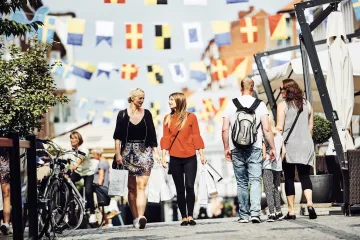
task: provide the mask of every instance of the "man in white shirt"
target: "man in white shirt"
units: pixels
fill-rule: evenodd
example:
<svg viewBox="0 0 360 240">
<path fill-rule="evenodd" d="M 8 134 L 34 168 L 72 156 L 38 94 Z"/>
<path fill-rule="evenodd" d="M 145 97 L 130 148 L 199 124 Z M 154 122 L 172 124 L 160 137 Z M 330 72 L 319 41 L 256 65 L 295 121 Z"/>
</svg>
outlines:
<svg viewBox="0 0 360 240">
<path fill-rule="evenodd" d="M 245 147 L 236 147 L 232 139 L 229 140 L 229 131 L 232 131 L 236 118 L 237 107 L 232 103 L 228 104 L 224 112 L 223 119 L 222 136 L 224 147 L 225 157 L 227 161 L 232 162 L 237 183 L 237 188 L 240 211 L 239 209 L 240 217 L 239 222 L 246 223 L 250 220 L 254 223 L 261 223 L 260 217 L 261 205 L 260 206 L 262 188 L 261 187 L 262 161 L 262 138 L 264 134 L 270 146 L 269 156 L 271 160 L 274 160 L 276 154 L 273 134 L 269 125 L 268 111 L 263 101 L 255 108 L 256 126 L 258 126 L 256 141 L 252 145 Z M 252 97 L 254 90 L 254 84 L 253 80 L 249 78 L 245 78 L 241 83 L 241 89 L 242 95 L 238 99 L 243 108 L 250 108 L 256 100 Z M 249 206 L 249 191 L 250 193 L 250 206 Z"/>
</svg>

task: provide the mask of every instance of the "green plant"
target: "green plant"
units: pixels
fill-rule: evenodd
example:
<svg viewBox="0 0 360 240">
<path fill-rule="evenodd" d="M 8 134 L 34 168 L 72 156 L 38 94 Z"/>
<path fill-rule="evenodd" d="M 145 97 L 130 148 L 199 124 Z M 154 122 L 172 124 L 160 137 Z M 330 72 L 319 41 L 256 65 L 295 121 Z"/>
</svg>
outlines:
<svg viewBox="0 0 360 240">
<path fill-rule="evenodd" d="M 57 95 L 55 92 L 56 88 L 55 82 L 51 74 L 50 67 L 45 57 L 51 46 L 52 45 L 39 43 L 36 41 L 30 41 L 30 48 L 22 53 L 20 48 L 13 45 L 9 47 L 10 59 L 11 60 L 0 60 L 0 129 L 2 133 L 17 132 L 21 136 L 25 136 L 33 132 L 36 128 L 41 130 L 43 115 L 52 107 L 59 103 L 63 104 L 69 101 L 66 96 Z M 5 49 L 0 49 L 0 59 L 1 59 Z"/>
<path fill-rule="evenodd" d="M 318 115 L 315 115 L 314 118 L 313 137 L 312 137 L 315 144 L 321 144 L 329 140 L 329 139 L 332 135 L 332 123 L 327 120 L 324 118 Z"/>
</svg>

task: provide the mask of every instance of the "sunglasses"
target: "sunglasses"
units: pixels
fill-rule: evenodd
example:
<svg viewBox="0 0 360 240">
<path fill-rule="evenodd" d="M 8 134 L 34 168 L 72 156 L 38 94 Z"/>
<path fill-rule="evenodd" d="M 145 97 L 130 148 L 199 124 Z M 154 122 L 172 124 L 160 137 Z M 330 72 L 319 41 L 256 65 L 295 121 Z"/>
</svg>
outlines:
<svg viewBox="0 0 360 240">
<path fill-rule="evenodd" d="M 287 90 L 287 88 L 280 87 L 280 91 Z"/>
</svg>

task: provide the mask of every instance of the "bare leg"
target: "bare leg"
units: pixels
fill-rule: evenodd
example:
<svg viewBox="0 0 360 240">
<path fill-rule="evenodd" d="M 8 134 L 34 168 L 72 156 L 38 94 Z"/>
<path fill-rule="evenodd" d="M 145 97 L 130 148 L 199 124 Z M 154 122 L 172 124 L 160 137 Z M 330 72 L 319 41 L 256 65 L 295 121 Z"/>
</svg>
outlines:
<svg viewBox="0 0 360 240">
<path fill-rule="evenodd" d="M 137 179 L 137 183 L 136 187 L 137 193 L 136 201 L 138 216 L 144 216 L 146 205 L 146 195 L 145 191 L 147 183 L 149 179 L 149 176 L 139 176 Z"/>
<path fill-rule="evenodd" d="M 295 215 L 294 209 L 294 205 L 295 195 L 289 195 L 291 196 L 287 196 L 288 207 L 288 211 L 290 215 Z"/>
<path fill-rule="evenodd" d="M 310 189 L 306 189 L 305 191 L 304 189 L 304 194 L 307 201 L 307 206 L 313 206 L 312 197 L 312 190 Z"/>
<path fill-rule="evenodd" d="M 128 179 L 128 198 L 130 209 L 132 213 L 134 219 L 136 219 L 139 215 L 138 216 L 137 205 L 137 188 L 136 177 L 134 176 L 129 176 Z"/>
<path fill-rule="evenodd" d="M 4 183 L 6 184 L 1 184 L 2 191 L 3 195 L 3 209 L 4 223 L 10 223 L 11 208 L 10 197 L 10 184 L 8 183 Z"/>
</svg>

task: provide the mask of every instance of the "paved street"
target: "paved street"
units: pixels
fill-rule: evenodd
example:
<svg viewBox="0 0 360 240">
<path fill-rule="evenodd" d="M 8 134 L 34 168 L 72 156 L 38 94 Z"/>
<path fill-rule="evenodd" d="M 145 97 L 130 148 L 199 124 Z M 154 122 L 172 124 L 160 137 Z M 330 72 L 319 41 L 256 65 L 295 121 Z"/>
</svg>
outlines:
<svg viewBox="0 0 360 240">
<path fill-rule="evenodd" d="M 163 223 L 149 224 L 145 230 L 134 230 L 131 226 L 110 228 L 106 229 L 79 230 L 62 239 L 100 239 L 104 240 L 127 239 L 191 239 L 239 239 L 240 237 L 243 239 L 339 239 L 360 239 L 360 217 L 328 216 L 322 216 L 317 219 L 311 221 L 306 217 L 300 217 L 295 221 L 284 221 L 271 223 L 251 224 L 253 223 L 243 224 L 237 223 L 237 218 L 232 218 L 205 220 L 198 220 L 196 226 L 179 227 L 180 222 L 172 223 Z"/>
</svg>

